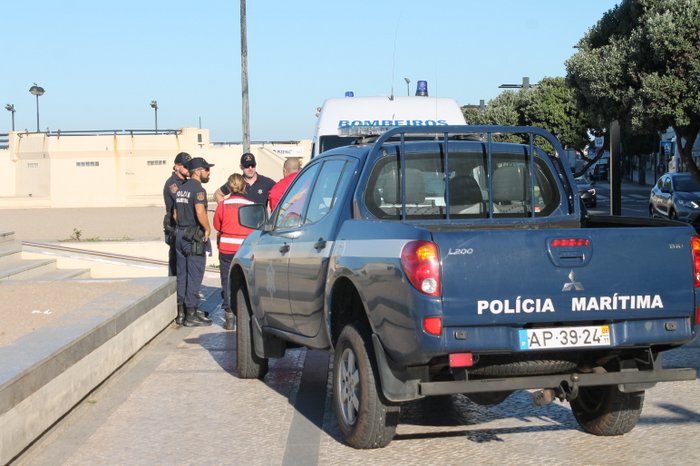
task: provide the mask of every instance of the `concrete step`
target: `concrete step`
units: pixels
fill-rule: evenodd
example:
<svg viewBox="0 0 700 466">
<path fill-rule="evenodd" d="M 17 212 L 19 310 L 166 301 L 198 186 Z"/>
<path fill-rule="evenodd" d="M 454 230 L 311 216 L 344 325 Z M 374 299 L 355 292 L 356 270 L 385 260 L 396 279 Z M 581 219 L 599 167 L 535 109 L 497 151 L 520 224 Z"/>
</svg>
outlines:
<svg viewBox="0 0 700 466">
<path fill-rule="evenodd" d="M 23 259 L 18 255 L 10 258 L 0 265 L 0 280 L 19 279 L 24 280 L 33 278 L 50 272 L 56 270 L 56 259 L 41 259 L 31 260 Z"/>
<path fill-rule="evenodd" d="M 152 339 L 172 322 L 176 314 L 176 286 L 174 277 L 89 280 L 70 280 L 58 282 L 6 281 L 0 287 L 0 320 L 3 324 L 0 333 L 0 449 L 0 464 L 7 464 Z"/>
<path fill-rule="evenodd" d="M 14 232 L 12 231 L 4 231 L 0 230 L 0 243 L 8 241 L 14 241 Z"/>
<path fill-rule="evenodd" d="M 91 269 L 87 268 L 71 268 L 67 269 L 57 268 L 55 270 L 45 271 L 47 272 L 35 275 L 29 278 L 19 277 L 9 277 L 8 280 L 30 280 L 39 282 L 50 281 L 91 278 Z"/>
<path fill-rule="evenodd" d="M 0 240 L 0 269 L 3 264 L 16 261 L 17 259 L 21 257 L 22 247 L 20 243 L 16 241 L 12 240 Z"/>
</svg>

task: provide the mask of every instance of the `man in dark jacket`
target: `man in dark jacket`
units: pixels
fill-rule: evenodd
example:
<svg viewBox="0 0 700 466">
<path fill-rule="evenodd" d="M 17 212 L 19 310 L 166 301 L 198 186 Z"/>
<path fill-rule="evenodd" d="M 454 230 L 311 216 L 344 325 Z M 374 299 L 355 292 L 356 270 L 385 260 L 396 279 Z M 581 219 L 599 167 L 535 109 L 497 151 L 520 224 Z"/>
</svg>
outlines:
<svg viewBox="0 0 700 466">
<path fill-rule="evenodd" d="M 180 152 L 175 157 L 173 169 L 171 176 L 166 180 L 163 190 L 163 195 L 166 212 L 163 222 L 165 242 L 169 245 L 169 276 L 174 276 L 177 274 L 175 245 L 175 232 L 176 224 L 173 213 L 175 208 L 176 193 L 185 181 L 189 173 L 186 166 L 192 157 L 186 152 Z"/>
<path fill-rule="evenodd" d="M 188 166 L 190 177 L 176 192 L 175 217 L 177 223 L 176 240 L 177 268 L 177 301 L 184 303 L 184 326 L 207 326 L 212 324 L 203 311 L 198 309 L 199 299 L 199 292 L 204 274 L 206 259 L 206 246 L 209 241 L 211 231 L 207 211 L 208 202 L 206 190 L 201 184 L 209 182 L 210 168 L 214 166 L 201 157 L 197 157 L 190 160 Z"/>
</svg>

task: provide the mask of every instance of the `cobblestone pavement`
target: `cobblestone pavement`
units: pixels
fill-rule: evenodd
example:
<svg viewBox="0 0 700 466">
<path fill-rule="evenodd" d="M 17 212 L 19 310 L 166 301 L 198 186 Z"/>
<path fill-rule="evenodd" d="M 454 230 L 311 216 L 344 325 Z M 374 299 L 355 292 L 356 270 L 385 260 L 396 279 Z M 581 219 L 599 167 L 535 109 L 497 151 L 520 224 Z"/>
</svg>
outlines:
<svg viewBox="0 0 700 466">
<path fill-rule="evenodd" d="M 700 382 L 696 381 L 661 384 L 648 392 L 641 421 L 631 433 L 620 437 L 599 438 L 580 431 L 566 403 L 555 403 L 540 409 L 533 406 L 528 392 L 517 392 L 498 406 L 479 406 L 460 396 L 433 398 L 404 405 L 395 441 L 381 450 L 355 450 L 343 445 L 330 401 L 327 354 L 318 351 L 290 350 L 283 359 L 271 360 L 270 371 L 263 381 L 238 379 L 235 374 L 235 332 L 223 331 L 217 284 L 208 278 L 205 308 L 213 312 L 215 326 L 200 328 L 169 328 L 156 338 L 15 463 L 23 465 L 140 465 L 165 464 L 298 465 L 307 464 L 340 465 L 512 464 L 525 465 L 637 465 L 700 464 Z M 665 366 L 700 368 L 700 342 L 668 353 Z"/>
</svg>

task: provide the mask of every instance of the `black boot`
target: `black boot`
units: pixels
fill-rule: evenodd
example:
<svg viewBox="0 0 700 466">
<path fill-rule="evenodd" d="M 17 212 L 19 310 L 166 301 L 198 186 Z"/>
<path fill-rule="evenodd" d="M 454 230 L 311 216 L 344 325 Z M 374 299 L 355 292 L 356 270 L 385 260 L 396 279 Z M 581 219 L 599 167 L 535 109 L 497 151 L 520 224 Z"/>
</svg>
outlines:
<svg viewBox="0 0 700 466">
<path fill-rule="evenodd" d="M 204 321 L 199 319 L 197 315 L 197 308 L 190 308 L 185 308 L 186 312 L 186 317 L 184 323 L 184 325 L 188 327 L 201 326 L 208 326 L 212 324 L 210 320 L 208 324 Z"/>
<path fill-rule="evenodd" d="M 185 309 L 184 304 L 178 304 L 177 307 L 177 316 L 175 320 L 175 324 L 178 325 L 182 326 L 184 324 L 185 318 Z"/>
<path fill-rule="evenodd" d="M 198 308 L 196 310 L 196 315 L 197 319 L 203 322 L 207 325 L 211 325 L 212 324 L 212 320 L 207 317 L 209 317 L 209 313 Z"/>
<path fill-rule="evenodd" d="M 224 315 L 225 319 L 225 321 L 223 327 L 226 330 L 230 330 L 235 331 L 237 328 L 237 323 L 235 314 L 229 309 L 225 309 Z"/>
</svg>

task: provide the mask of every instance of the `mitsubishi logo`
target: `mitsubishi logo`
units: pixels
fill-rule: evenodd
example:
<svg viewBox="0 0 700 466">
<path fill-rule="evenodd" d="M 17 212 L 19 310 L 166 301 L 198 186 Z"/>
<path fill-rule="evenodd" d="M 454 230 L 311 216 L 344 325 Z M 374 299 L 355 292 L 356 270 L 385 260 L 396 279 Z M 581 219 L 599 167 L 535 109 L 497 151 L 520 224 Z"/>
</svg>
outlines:
<svg viewBox="0 0 700 466">
<path fill-rule="evenodd" d="M 571 270 L 568 276 L 570 281 L 567 283 L 565 283 L 562 289 L 563 292 L 574 290 L 583 292 L 584 288 L 582 284 L 576 280 L 575 271 Z"/>
</svg>

